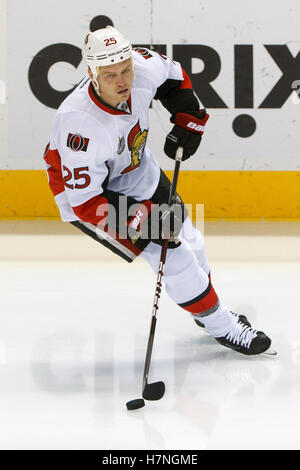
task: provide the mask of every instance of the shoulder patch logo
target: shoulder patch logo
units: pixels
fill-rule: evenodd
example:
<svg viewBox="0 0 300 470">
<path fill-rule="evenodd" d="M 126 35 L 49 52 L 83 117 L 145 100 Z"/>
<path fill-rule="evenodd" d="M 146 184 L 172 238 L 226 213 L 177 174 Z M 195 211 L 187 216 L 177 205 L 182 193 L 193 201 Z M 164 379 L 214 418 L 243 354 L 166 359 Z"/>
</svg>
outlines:
<svg viewBox="0 0 300 470">
<path fill-rule="evenodd" d="M 136 50 L 135 51 L 142 55 L 144 59 L 148 59 L 152 57 L 153 57 L 153 56 L 148 49 L 141 47 L 136 47 L 132 49 Z"/>
<path fill-rule="evenodd" d="M 67 147 L 69 147 L 72 151 L 76 152 L 80 151 L 84 151 L 86 152 L 88 147 L 89 141 L 89 139 L 84 137 L 79 134 L 73 134 L 69 133 L 68 135 L 67 142 Z"/>
</svg>

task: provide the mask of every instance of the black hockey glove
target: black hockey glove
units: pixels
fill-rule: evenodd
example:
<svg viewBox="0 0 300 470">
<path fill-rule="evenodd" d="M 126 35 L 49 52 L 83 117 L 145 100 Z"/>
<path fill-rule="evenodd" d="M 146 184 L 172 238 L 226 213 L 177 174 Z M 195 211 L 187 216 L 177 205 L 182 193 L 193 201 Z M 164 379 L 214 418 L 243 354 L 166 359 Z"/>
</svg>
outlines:
<svg viewBox="0 0 300 470">
<path fill-rule="evenodd" d="M 165 142 L 164 151 L 168 157 L 175 159 L 176 152 L 179 146 L 183 147 L 183 154 L 182 161 L 186 160 L 196 152 L 200 144 L 204 131 L 204 127 L 209 117 L 205 109 L 200 109 L 202 110 L 183 113 L 181 112 L 177 113 L 170 118 L 171 122 L 175 124 L 171 131 L 167 136 Z"/>
<path fill-rule="evenodd" d="M 159 218 L 159 239 L 152 239 L 153 242 L 162 246 L 166 238 L 168 241 L 168 248 L 177 248 L 182 243 L 178 240 L 178 236 L 182 226 L 184 218 L 184 212 L 183 205 L 178 203 L 174 203 L 171 207 L 166 204 L 164 204 L 165 207 Z"/>
</svg>

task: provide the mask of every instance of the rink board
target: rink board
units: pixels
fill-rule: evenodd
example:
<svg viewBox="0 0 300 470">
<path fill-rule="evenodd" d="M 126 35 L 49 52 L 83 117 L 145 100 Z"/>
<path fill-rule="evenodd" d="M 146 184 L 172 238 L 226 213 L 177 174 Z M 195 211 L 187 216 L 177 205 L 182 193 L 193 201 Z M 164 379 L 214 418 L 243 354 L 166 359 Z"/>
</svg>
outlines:
<svg viewBox="0 0 300 470">
<path fill-rule="evenodd" d="M 201 145 L 194 156 L 183 164 L 179 184 L 180 193 L 187 204 L 204 204 L 206 219 L 300 219 L 299 176 L 300 172 L 299 147 L 300 72 L 299 27 L 300 4 L 298 0 L 281 3 L 255 1 L 238 8 L 234 0 L 222 4 L 217 0 L 206 2 L 191 0 L 185 3 L 184 12 L 169 8 L 169 3 L 156 0 L 131 1 L 116 0 L 102 8 L 98 1 L 90 0 L 88 9 L 83 3 L 73 8 L 73 2 L 27 0 L 26 8 L 20 0 L 1 0 L 0 5 L 0 92 L 0 218 L 58 218 L 59 214 L 48 185 L 42 156 L 49 139 L 51 126 L 58 106 L 87 73 L 86 66 L 81 59 L 81 49 L 86 33 L 96 24 L 98 28 L 111 23 L 123 32 L 134 45 L 150 47 L 181 63 L 189 75 L 202 105 L 206 107 L 210 115 Z M 174 162 L 165 156 L 163 151 L 166 134 L 171 130 L 170 116 L 159 101 L 154 100 L 149 112 L 150 128 L 147 144 L 161 168 L 171 176 Z M 23 24 L 27 24 L 27 35 L 23 34 Z"/>
<path fill-rule="evenodd" d="M 300 219 L 300 194 L 299 190 L 300 172 L 290 171 L 201 171 L 181 171 L 178 186 L 179 192 L 186 204 L 204 204 L 204 217 L 211 219 Z M 2 170 L 0 174 L 1 195 L 0 218 L 58 218 L 59 214 L 47 181 L 46 171 L 36 170 L 12 170 L 8 171 Z M 172 179 L 172 172 L 168 171 L 167 176 Z"/>
</svg>

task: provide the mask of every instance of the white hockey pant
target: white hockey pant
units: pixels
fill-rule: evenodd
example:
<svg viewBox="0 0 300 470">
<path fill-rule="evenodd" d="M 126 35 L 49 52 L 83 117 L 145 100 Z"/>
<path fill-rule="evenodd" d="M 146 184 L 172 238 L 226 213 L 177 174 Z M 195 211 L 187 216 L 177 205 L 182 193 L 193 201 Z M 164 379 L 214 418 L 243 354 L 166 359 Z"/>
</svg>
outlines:
<svg viewBox="0 0 300 470">
<path fill-rule="evenodd" d="M 174 249 L 168 249 L 164 269 L 163 282 L 167 293 L 174 302 L 189 312 L 194 316 L 199 316 L 204 317 L 216 311 L 219 306 L 218 298 L 211 284 L 209 274 L 210 273 L 208 261 L 206 256 L 204 242 L 202 235 L 193 225 L 190 218 L 186 218 L 179 236 L 182 245 Z M 161 246 L 152 242 L 144 249 L 140 256 L 147 261 L 156 273 L 158 272 L 161 252 Z"/>
</svg>

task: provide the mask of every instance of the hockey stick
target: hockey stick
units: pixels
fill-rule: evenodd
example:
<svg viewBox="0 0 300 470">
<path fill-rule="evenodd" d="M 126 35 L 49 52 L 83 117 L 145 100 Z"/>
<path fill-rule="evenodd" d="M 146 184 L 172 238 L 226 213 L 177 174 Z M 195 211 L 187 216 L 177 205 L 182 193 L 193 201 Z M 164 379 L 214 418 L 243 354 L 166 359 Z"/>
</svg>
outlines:
<svg viewBox="0 0 300 470">
<path fill-rule="evenodd" d="M 163 244 L 161 252 L 160 261 L 158 272 L 153 305 L 151 325 L 150 330 L 144 368 L 143 381 L 143 391 L 142 395 L 144 399 L 151 400 L 158 400 L 162 398 L 165 392 L 165 384 L 161 381 L 153 383 L 148 383 L 148 378 L 152 353 L 157 317 L 159 302 L 162 286 L 162 280 L 167 251 L 168 239 L 166 239 Z M 183 150 L 180 146 L 176 152 L 175 165 L 172 182 L 169 195 L 168 205 L 170 206 L 176 202 L 176 190 Z"/>
<path fill-rule="evenodd" d="M 161 251 L 160 261 L 155 291 L 150 330 L 148 341 L 143 377 L 143 388 L 142 395 L 145 400 L 158 400 L 162 398 L 165 392 L 165 386 L 164 382 L 160 381 L 153 383 L 148 383 L 148 378 L 152 353 L 155 332 L 157 319 L 157 314 L 159 305 L 159 301 L 162 287 L 162 278 L 163 276 L 168 244 L 169 239 L 165 239 Z M 175 164 L 172 182 L 169 195 L 168 204 L 170 207 L 176 200 L 176 191 L 178 178 L 183 151 L 181 147 L 176 151 Z M 131 410 L 143 407 L 145 403 L 143 399 L 135 399 L 126 403 L 127 409 Z M 170 239 L 174 238 L 171 231 L 171 235 Z"/>
</svg>

